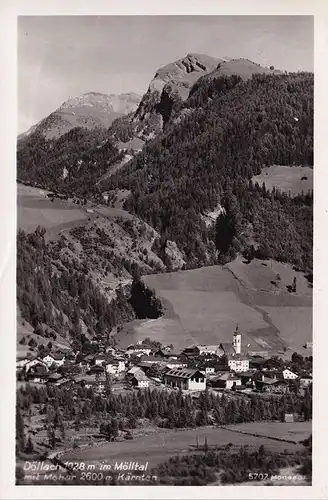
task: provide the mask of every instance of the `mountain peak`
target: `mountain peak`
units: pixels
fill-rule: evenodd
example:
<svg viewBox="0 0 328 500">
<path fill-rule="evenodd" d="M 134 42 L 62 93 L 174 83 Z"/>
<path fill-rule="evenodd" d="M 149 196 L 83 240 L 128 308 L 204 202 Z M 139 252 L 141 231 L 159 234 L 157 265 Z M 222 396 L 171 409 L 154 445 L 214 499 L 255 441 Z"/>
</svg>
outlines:
<svg viewBox="0 0 328 500">
<path fill-rule="evenodd" d="M 104 128 L 108 128 L 115 119 L 136 111 L 142 97 L 135 93 L 113 94 L 105 94 L 98 92 L 91 91 L 76 97 L 71 97 L 67 100 L 56 110 L 44 119 L 19 136 L 20 139 L 25 137 L 36 131 L 40 132 L 45 138 L 50 139 L 57 138 L 75 127 L 82 127 L 92 129 L 97 127 Z"/>
</svg>

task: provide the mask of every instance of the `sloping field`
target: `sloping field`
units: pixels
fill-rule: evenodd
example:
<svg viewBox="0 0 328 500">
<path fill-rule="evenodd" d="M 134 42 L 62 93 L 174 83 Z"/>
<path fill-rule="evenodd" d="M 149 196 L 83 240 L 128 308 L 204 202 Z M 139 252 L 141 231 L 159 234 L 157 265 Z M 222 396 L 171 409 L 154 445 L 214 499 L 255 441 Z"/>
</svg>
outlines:
<svg viewBox="0 0 328 500">
<path fill-rule="evenodd" d="M 21 228 L 28 232 L 34 231 L 38 225 L 43 227 L 53 235 L 58 234 L 62 229 L 71 228 L 79 224 L 87 219 L 87 215 L 84 209 L 78 207 L 71 202 L 67 201 L 63 201 L 56 199 L 53 202 L 46 197 L 46 192 L 37 188 L 17 184 L 17 229 Z"/>
<path fill-rule="evenodd" d="M 277 307 L 263 306 L 263 308 L 268 314 L 280 332 L 280 336 L 288 348 L 289 353 L 297 352 L 304 356 L 309 356 L 313 354 L 311 349 L 307 349 L 302 346 L 307 342 L 312 342 L 312 308 L 306 307 Z"/>
<path fill-rule="evenodd" d="M 309 167 L 273 165 L 273 166 L 263 168 L 261 174 L 253 177 L 252 179 L 253 183 L 258 182 L 260 186 L 264 182 L 267 189 L 278 188 L 282 191 L 295 195 L 300 194 L 303 190 L 304 194 L 313 189 L 313 169 Z"/>
<path fill-rule="evenodd" d="M 207 427 L 202 428 L 172 431 L 164 431 L 140 437 L 131 441 L 115 442 L 107 443 L 96 448 L 88 448 L 67 453 L 61 460 L 66 461 L 83 461 L 87 464 L 103 461 L 115 466 L 115 462 L 133 461 L 143 463 L 148 461 L 150 469 L 158 464 L 166 461 L 169 457 L 179 454 L 195 453 L 197 436 L 200 447 L 204 444 L 206 437 L 209 446 L 223 446 L 231 443 L 237 446 L 247 445 L 257 448 L 262 445 L 274 451 L 282 451 L 286 450 L 296 451 L 301 445 L 271 440 L 265 437 L 259 437 L 251 436 L 218 428 Z M 295 433 L 291 435 L 285 427 L 289 424 L 271 422 L 262 422 L 260 426 L 262 434 L 269 436 L 271 432 L 274 437 L 281 437 L 287 434 L 286 439 L 298 441 L 307 438 L 311 432 L 310 424 L 304 429 L 304 423 L 292 423 Z M 248 424 L 248 432 L 257 433 L 259 423 Z M 233 426 L 238 430 L 240 425 Z M 298 430 L 298 425 L 303 428 Z"/>
<path fill-rule="evenodd" d="M 212 344 L 221 342 L 230 342 L 237 322 L 242 333 L 243 350 L 269 350 L 273 354 L 277 353 L 282 354 L 289 346 L 294 350 L 301 351 L 303 342 L 312 340 L 312 291 L 303 275 L 293 270 L 291 266 L 270 261 L 262 262 L 255 259 L 249 264 L 245 264 L 242 258 L 238 258 L 224 267 L 216 266 L 165 274 L 150 275 L 143 278 L 147 286 L 154 289 L 159 297 L 164 301 L 165 315 L 157 320 L 147 321 L 136 321 L 126 325 L 118 341 L 120 346 L 125 347 L 130 343 L 149 337 L 164 344 L 173 344 L 175 348 L 181 349 L 193 343 Z M 295 276 L 297 280 L 297 294 L 288 293 L 286 286 L 291 284 Z M 277 285 L 271 283 L 279 272 L 281 279 Z"/>
<path fill-rule="evenodd" d="M 312 421 L 306 421 L 304 422 L 285 423 L 281 422 L 260 422 L 254 423 L 250 422 L 234 425 L 227 425 L 226 428 L 232 431 L 236 430 L 244 432 L 255 433 L 259 435 L 289 440 L 298 442 L 308 437 L 312 432 Z"/>
</svg>

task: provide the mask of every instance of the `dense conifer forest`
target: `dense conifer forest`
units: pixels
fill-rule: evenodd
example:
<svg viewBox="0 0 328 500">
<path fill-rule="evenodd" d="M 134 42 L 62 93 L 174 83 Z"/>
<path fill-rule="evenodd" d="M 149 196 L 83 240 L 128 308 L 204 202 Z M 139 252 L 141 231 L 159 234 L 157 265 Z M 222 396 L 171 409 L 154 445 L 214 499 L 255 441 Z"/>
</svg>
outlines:
<svg viewBox="0 0 328 500">
<path fill-rule="evenodd" d="M 69 249 L 68 241 L 63 237 L 58 241 L 46 243 L 44 237 L 45 230 L 38 228 L 35 232 L 28 234 L 20 230 L 17 237 L 17 299 L 22 317 L 34 327 L 34 331 L 42 336 L 49 337 L 56 336 L 54 332 L 58 332 L 69 341 L 75 341 L 78 347 L 84 338 L 100 337 L 106 339 L 113 327 L 136 317 L 157 317 L 162 313 L 160 301 L 155 297 L 153 292 L 136 279 L 128 291 L 120 287 L 116 290 L 116 297 L 109 302 L 107 298 L 96 285 L 93 279 L 87 262 L 81 262 Z"/>
<path fill-rule="evenodd" d="M 213 240 L 217 242 L 220 258 L 230 257 L 252 239 L 260 245 L 267 245 L 271 257 L 300 264 L 304 269 L 310 269 L 312 258 L 312 195 L 307 193 L 292 200 L 288 195 L 275 192 L 269 194 L 264 186 L 251 185 L 250 179 L 261 171 L 262 167 L 274 164 L 289 165 L 313 165 L 313 75 L 305 73 L 266 76 L 257 74 L 248 82 L 242 82 L 234 76 L 209 82 L 204 77 L 205 91 L 200 81 L 184 106 L 197 107 L 180 123 L 167 125 L 164 134 L 146 144 L 145 149 L 111 180 L 111 187 L 124 187 L 131 190 L 132 194 L 126 203 L 126 208 L 147 221 L 165 237 L 176 241 L 185 252 L 190 262 L 197 264 L 208 261 L 210 255 L 214 256 Z M 229 226 L 229 230 L 217 227 L 218 234 L 213 236 L 207 229 L 201 215 L 216 208 L 219 203 L 226 209 L 228 221 L 224 220 L 222 226 Z M 277 248 L 277 233 L 280 241 Z"/>
<path fill-rule="evenodd" d="M 275 164 L 313 166 L 313 73 L 288 73 L 276 75 L 255 75 L 246 82 L 236 75 L 214 78 L 202 77 L 194 86 L 187 101 L 175 100 L 166 102 L 169 109 L 159 111 L 166 116 L 165 127 L 162 133 L 147 142 L 143 150 L 113 176 L 98 182 L 110 166 L 123 158 L 123 154 L 114 144 L 113 138 L 127 140 L 133 132 L 132 122 L 126 117 L 114 123 L 108 131 L 74 129 L 57 140 L 48 141 L 32 134 L 19 145 L 17 154 L 18 178 L 72 195 L 100 200 L 100 192 L 124 187 L 132 191 L 124 206 L 157 229 L 163 238 L 175 241 L 184 252 L 189 267 L 228 261 L 240 252 L 258 251 L 260 255 L 291 263 L 308 273 L 312 273 L 312 235 L 313 193 L 305 193 L 293 198 L 287 194 L 251 183 L 251 178 L 260 173 L 263 167 Z M 215 210 L 219 205 L 226 210 L 218 218 L 215 228 L 206 226 L 203 217 L 206 212 Z M 64 166 L 69 173 L 63 177 Z"/>
</svg>

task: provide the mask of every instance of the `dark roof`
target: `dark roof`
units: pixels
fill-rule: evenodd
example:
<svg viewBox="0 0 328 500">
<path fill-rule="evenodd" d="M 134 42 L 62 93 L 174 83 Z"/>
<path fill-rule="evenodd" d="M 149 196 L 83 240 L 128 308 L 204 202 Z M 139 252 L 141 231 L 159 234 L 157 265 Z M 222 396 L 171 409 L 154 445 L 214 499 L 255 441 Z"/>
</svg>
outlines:
<svg viewBox="0 0 328 500">
<path fill-rule="evenodd" d="M 225 354 L 234 354 L 235 352 L 235 350 L 231 344 L 232 343 L 220 343 L 220 348 L 224 350 Z"/>
<path fill-rule="evenodd" d="M 271 378 L 275 379 L 274 378 L 282 380 L 284 379 L 283 372 L 281 371 L 267 370 L 269 371 L 263 371 L 262 373 L 267 377 Z"/>
<path fill-rule="evenodd" d="M 134 373 L 133 378 L 139 381 L 148 381 L 149 379 L 141 369 L 140 371 L 138 371 Z"/>
<path fill-rule="evenodd" d="M 264 380 L 259 379 L 257 382 L 267 385 L 283 384 L 287 384 L 288 382 L 284 380 L 279 379 L 267 378 Z"/>
<path fill-rule="evenodd" d="M 187 379 L 192 378 L 195 374 L 199 373 L 203 379 L 205 376 L 200 370 L 191 368 L 178 368 L 176 369 L 172 369 L 168 370 L 165 374 L 167 376 L 172 376 Z"/>
<path fill-rule="evenodd" d="M 259 376 L 260 376 L 260 372 L 257 370 L 250 370 L 243 372 L 239 373 L 240 376 L 252 378 L 250 377 Z"/>
<path fill-rule="evenodd" d="M 243 361 L 249 360 L 249 358 L 247 356 L 239 354 L 230 354 L 227 356 L 228 360 Z"/>
<path fill-rule="evenodd" d="M 142 362 L 150 361 L 159 362 L 163 362 L 162 358 L 160 356 L 148 355 L 144 355 L 140 358 Z"/>
<path fill-rule="evenodd" d="M 90 368 L 90 372 L 102 372 L 100 373 L 104 372 L 104 368 L 103 367 L 98 365 L 95 365 Z"/>
<path fill-rule="evenodd" d="M 135 345 L 129 345 L 127 349 L 128 350 L 132 349 L 137 350 L 151 350 L 151 347 L 143 344 L 137 344 Z"/>
<path fill-rule="evenodd" d="M 49 375 L 48 376 L 49 381 L 53 380 L 57 380 L 56 381 L 64 377 L 63 376 L 63 375 L 58 373 L 54 373 Z"/>
<path fill-rule="evenodd" d="M 173 359 L 167 358 L 169 359 L 165 360 L 165 363 L 168 364 L 184 365 L 187 363 L 178 359 Z"/>
<path fill-rule="evenodd" d="M 63 353 L 59 353 L 58 352 L 54 353 L 49 353 L 49 356 L 53 358 L 54 359 L 58 360 L 62 360 L 65 355 Z"/>
</svg>

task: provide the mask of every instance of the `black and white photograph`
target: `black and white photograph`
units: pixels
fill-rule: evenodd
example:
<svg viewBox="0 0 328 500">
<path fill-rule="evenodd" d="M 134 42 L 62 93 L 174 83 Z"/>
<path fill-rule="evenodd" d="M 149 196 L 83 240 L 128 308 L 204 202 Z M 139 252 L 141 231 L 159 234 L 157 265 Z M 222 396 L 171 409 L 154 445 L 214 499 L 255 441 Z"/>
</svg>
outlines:
<svg viewBox="0 0 328 500">
<path fill-rule="evenodd" d="M 17 97 L 16 186 L 17 199 L 16 278 L 15 486 L 128 486 L 157 487 L 170 486 L 219 486 L 221 498 L 227 486 L 312 486 L 313 344 L 314 52 L 314 15 L 21 15 L 17 17 Z"/>
</svg>

